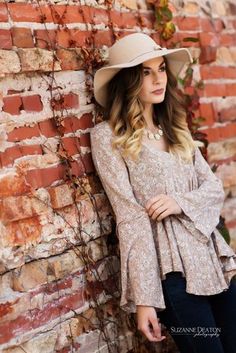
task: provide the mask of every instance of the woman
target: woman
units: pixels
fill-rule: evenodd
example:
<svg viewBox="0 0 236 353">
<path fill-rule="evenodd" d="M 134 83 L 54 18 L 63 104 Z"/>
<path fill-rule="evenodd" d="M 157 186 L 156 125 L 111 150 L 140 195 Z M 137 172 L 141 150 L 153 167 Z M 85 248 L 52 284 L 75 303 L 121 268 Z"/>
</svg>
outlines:
<svg viewBox="0 0 236 353">
<path fill-rule="evenodd" d="M 231 353 L 236 352 L 236 285 L 231 279 L 236 273 L 236 256 L 216 228 L 224 200 L 224 192 L 222 183 L 214 174 L 201 154 L 199 147 L 201 143 L 192 139 L 186 120 L 186 114 L 177 91 L 176 77 L 185 64 L 193 61 L 189 52 L 186 48 L 171 49 L 161 48 L 147 35 L 140 33 L 133 33 L 119 40 L 109 50 L 109 63 L 96 72 L 94 80 L 94 92 L 97 102 L 104 107 L 104 121 L 96 125 L 91 131 L 92 159 L 115 214 L 119 240 L 121 264 L 121 307 L 129 312 L 137 312 L 138 327 L 150 341 L 160 341 L 166 338 L 161 333 L 160 321 L 164 323 L 182 353 L 200 352 Z"/>
</svg>

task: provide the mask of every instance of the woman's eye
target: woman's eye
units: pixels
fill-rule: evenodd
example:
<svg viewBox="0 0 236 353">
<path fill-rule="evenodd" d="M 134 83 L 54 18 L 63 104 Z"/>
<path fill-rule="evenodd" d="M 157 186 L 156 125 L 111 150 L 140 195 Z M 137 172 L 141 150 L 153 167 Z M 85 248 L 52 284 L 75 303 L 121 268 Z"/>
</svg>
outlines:
<svg viewBox="0 0 236 353">
<path fill-rule="evenodd" d="M 164 67 L 163 65 L 160 69 L 161 71 L 165 71 L 166 69 L 165 65 Z"/>
<path fill-rule="evenodd" d="M 144 69 L 144 74 L 146 77 L 149 73 L 149 71 L 145 70 Z"/>
</svg>

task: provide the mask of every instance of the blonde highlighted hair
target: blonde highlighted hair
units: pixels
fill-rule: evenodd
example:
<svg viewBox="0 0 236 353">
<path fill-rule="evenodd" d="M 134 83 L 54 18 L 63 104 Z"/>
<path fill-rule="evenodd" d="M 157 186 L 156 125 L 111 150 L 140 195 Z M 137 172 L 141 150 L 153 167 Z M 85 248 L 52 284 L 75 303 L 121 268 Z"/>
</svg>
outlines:
<svg viewBox="0 0 236 353">
<path fill-rule="evenodd" d="M 141 89 L 143 78 L 143 71 L 142 64 L 133 67 L 121 69 L 113 78 L 109 83 L 108 88 L 108 96 L 106 108 L 104 114 L 105 120 L 108 120 L 115 136 L 112 143 L 112 148 L 121 148 L 123 156 L 130 156 L 133 160 L 137 160 L 142 147 L 142 137 L 146 122 L 143 116 L 143 106 L 138 96 Z M 169 147 L 169 152 L 175 155 L 180 159 L 190 162 L 192 159 L 193 152 L 197 146 L 202 146 L 202 142 L 193 139 L 189 130 L 186 118 L 186 111 L 184 107 L 184 100 L 177 92 L 177 81 L 174 75 L 170 71 L 168 67 L 168 62 L 164 56 L 166 66 L 167 80 L 167 86 L 164 101 L 158 104 L 154 104 L 154 115 L 153 120 L 155 125 L 160 124 L 166 137 Z"/>
</svg>

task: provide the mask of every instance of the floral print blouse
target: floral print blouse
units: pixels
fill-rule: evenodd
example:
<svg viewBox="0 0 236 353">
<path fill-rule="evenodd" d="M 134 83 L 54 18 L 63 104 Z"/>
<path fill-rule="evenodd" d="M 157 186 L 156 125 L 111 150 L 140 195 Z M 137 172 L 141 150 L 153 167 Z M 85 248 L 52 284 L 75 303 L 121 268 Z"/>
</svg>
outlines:
<svg viewBox="0 0 236 353">
<path fill-rule="evenodd" d="M 198 148 L 195 148 L 194 163 L 186 163 L 182 162 L 171 153 L 159 150 L 147 143 L 142 142 L 142 148 L 138 161 L 134 161 L 130 158 L 121 156 L 119 149 L 113 150 L 111 146 L 113 135 L 112 129 L 107 121 L 103 121 L 94 126 L 91 130 L 91 151 L 94 164 L 115 215 L 117 235 L 119 239 L 121 271 L 121 307 L 128 312 L 136 312 L 136 305 L 154 306 L 158 311 L 166 309 L 162 288 L 162 281 L 167 273 L 179 270 L 186 279 L 186 292 L 198 295 L 211 295 L 219 293 L 227 289 L 231 279 L 236 273 L 236 255 L 216 228 L 218 223 L 225 196 L 221 180 L 214 174 Z M 178 215 L 171 215 L 160 221 L 153 221 L 145 208 L 147 201 L 158 193 L 167 194 L 174 198 L 184 212 Z"/>
</svg>

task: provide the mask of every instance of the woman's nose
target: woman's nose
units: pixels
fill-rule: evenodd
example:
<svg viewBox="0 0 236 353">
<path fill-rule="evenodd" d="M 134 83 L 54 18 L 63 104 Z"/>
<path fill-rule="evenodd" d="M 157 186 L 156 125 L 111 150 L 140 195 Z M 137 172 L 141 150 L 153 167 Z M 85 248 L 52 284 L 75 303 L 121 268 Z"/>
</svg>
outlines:
<svg viewBox="0 0 236 353">
<path fill-rule="evenodd" d="M 159 81 L 159 77 L 158 73 L 153 73 L 153 83 L 157 83 Z"/>
</svg>

